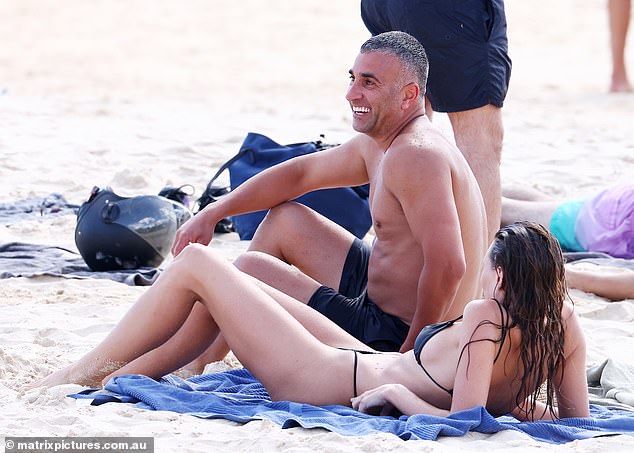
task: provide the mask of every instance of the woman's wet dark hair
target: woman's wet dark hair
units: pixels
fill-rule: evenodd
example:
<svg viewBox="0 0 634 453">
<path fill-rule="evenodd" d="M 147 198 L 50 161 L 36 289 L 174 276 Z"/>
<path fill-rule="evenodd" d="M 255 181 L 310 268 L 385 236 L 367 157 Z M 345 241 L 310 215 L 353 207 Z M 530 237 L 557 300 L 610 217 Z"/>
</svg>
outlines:
<svg viewBox="0 0 634 453">
<path fill-rule="evenodd" d="M 532 418 L 536 401 L 545 399 L 546 405 L 554 416 L 554 388 L 558 370 L 563 370 L 564 358 L 564 327 L 561 314 L 564 301 L 567 295 L 563 254 L 556 238 L 542 225 L 530 222 L 517 222 L 500 229 L 496 234 L 489 255 L 491 266 L 504 272 L 500 289 L 504 290 L 504 306 L 512 322 L 508 327 L 518 327 L 521 331 L 520 357 L 522 366 L 517 370 L 521 375 L 521 384 L 516 401 L 519 406 L 529 396 L 532 403 L 526 410 L 526 417 Z M 538 384 L 546 380 L 544 389 Z"/>
</svg>

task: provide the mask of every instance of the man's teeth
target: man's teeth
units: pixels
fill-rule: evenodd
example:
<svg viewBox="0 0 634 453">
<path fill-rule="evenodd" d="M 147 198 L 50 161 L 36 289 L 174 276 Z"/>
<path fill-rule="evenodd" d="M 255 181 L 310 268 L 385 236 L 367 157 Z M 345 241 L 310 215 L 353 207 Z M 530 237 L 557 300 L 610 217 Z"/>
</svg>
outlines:
<svg viewBox="0 0 634 453">
<path fill-rule="evenodd" d="M 356 113 L 367 113 L 371 110 L 369 108 L 365 107 L 353 107 L 353 112 Z"/>
</svg>

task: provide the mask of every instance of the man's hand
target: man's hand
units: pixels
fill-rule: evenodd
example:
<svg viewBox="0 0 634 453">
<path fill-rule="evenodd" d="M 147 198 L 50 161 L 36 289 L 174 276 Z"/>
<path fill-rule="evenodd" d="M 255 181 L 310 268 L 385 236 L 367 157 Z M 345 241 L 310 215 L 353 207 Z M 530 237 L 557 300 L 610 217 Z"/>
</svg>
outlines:
<svg viewBox="0 0 634 453">
<path fill-rule="evenodd" d="M 189 243 L 199 243 L 207 246 L 212 241 L 215 224 L 212 219 L 210 213 L 203 210 L 186 222 L 177 230 L 174 242 L 171 249 L 172 255 L 177 256 Z"/>
</svg>

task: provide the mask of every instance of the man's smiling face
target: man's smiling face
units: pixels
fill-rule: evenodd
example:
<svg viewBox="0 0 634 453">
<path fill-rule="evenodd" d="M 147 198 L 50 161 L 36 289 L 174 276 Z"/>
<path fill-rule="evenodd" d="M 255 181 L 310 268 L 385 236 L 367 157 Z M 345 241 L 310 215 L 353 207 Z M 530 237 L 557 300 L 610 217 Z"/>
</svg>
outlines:
<svg viewBox="0 0 634 453">
<path fill-rule="evenodd" d="M 358 55 L 350 72 L 350 83 L 346 97 L 351 107 L 353 116 L 353 127 L 357 132 L 375 135 L 391 123 L 397 122 L 397 117 L 391 118 L 399 110 L 400 98 L 402 63 L 396 56 L 381 52 L 367 52 Z"/>
</svg>

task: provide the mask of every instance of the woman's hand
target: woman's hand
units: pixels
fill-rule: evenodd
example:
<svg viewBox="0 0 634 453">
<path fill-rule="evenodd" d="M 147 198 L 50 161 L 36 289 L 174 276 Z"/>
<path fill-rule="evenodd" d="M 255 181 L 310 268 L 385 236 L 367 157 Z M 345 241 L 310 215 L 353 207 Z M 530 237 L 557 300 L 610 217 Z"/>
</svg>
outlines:
<svg viewBox="0 0 634 453">
<path fill-rule="evenodd" d="M 423 414 L 441 416 L 447 416 L 450 412 L 446 409 L 442 409 L 432 405 L 422 399 L 403 385 L 399 384 L 385 384 L 367 391 L 356 397 L 351 399 L 353 409 L 372 415 L 393 415 L 396 413 L 406 415 Z"/>
<path fill-rule="evenodd" d="M 358 396 L 351 399 L 352 407 L 357 411 L 373 415 L 389 415 L 394 412 L 395 406 L 392 402 L 394 397 L 400 392 L 409 392 L 409 390 L 402 385 L 398 384 L 385 384 L 367 391 Z"/>
</svg>

